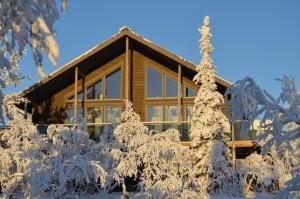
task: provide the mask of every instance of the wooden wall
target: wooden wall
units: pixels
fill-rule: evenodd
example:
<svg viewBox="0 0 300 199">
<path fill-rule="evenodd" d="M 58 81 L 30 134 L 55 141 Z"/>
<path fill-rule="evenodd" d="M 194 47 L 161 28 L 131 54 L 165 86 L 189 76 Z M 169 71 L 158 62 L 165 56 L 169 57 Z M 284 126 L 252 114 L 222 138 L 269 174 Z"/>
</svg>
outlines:
<svg viewBox="0 0 300 199">
<path fill-rule="evenodd" d="M 133 84 L 132 96 L 132 100 L 134 105 L 134 109 L 140 116 L 142 121 L 146 121 L 146 106 L 158 104 L 165 105 L 178 105 L 178 98 L 152 99 L 146 99 L 146 66 L 149 65 L 153 68 L 177 80 L 177 67 L 172 70 L 163 66 L 147 57 L 136 51 L 131 55 L 129 50 L 129 68 L 128 74 L 129 82 Z M 43 124 L 52 123 L 61 123 L 66 122 L 66 108 L 74 103 L 67 99 L 74 94 L 74 84 L 72 84 L 58 92 L 50 98 L 42 102 L 36 107 L 33 110 L 33 119 L 35 123 Z M 85 89 L 90 85 L 94 83 L 104 76 L 115 70 L 117 67 L 121 67 L 121 100 L 89 100 L 85 99 L 84 102 L 79 102 L 77 107 L 80 107 L 83 103 L 84 107 L 93 106 L 99 106 L 120 105 L 123 112 L 124 106 L 123 100 L 125 99 L 125 66 L 126 54 L 124 53 L 102 66 L 95 65 L 96 70 L 89 74 L 85 78 Z M 199 88 L 189 79 L 183 77 L 182 80 L 184 84 L 196 90 Z M 182 103 L 183 107 L 188 104 L 193 104 L 194 98 L 183 98 Z M 82 79 L 79 79 L 78 84 L 78 91 L 82 90 Z M 74 75 L 69 77 L 70 78 L 75 79 Z M 129 74 L 131 70 L 133 74 Z M 183 121 L 186 118 L 182 117 Z M 183 111 L 183 117 L 185 114 Z M 222 108 L 224 111 L 225 107 Z M 128 89 L 130 90 L 130 85 Z"/>
</svg>

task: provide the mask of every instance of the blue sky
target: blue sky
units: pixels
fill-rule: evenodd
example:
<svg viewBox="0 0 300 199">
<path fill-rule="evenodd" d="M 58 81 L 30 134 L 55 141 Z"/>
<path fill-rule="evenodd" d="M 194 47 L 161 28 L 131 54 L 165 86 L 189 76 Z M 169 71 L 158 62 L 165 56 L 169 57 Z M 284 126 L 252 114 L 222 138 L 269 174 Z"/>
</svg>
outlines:
<svg viewBox="0 0 300 199">
<path fill-rule="evenodd" d="M 58 66 L 52 67 L 45 58 L 44 69 L 48 74 L 116 33 L 122 25 L 130 26 L 133 31 L 178 55 L 198 64 L 200 60 L 198 44 L 199 36 L 198 28 L 202 25 L 203 17 L 207 15 L 211 16 L 211 28 L 213 35 L 212 42 L 215 49 L 212 56 L 218 71 L 218 75 L 232 82 L 251 75 L 259 85 L 277 97 L 280 91 L 280 83 L 273 80 L 284 75 L 293 76 L 299 89 L 300 87 L 300 0 L 283 1 L 275 0 L 254 0 L 250 1 L 230 0 L 226 1 L 218 0 L 191 0 L 187 1 L 171 0 L 153 0 L 149 1 L 133 0 L 126 1 L 106 0 L 100 0 L 79 1 L 71 0 L 68 11 L 61 14 L 61 18 L 56 22 L 55 27 L 58 33 L 57 38 L 61 53 Z M 15 88 L 9 87 L 6 92 L 19 91 L 35 83 L 39 78 L 35 70 L 32 56 L 29 51 L 21 63 L 22 72 L 31 75 L 32 80 L 27 80 Z"/>
</svg>

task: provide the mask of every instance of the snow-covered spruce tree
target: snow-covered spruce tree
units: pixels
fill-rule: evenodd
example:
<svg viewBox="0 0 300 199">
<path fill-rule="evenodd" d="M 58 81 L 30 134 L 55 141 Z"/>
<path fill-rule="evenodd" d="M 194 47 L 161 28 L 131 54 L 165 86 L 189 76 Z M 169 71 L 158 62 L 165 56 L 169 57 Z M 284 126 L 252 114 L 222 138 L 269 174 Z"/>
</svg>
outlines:
<svg viewBox="0 0 300 199">
<path fill-rule="evenodd" d="M 192 169 L 191 164 L 191 154 L 187 147 L 182 146 L 180 143 L 180 135 L 178 131 L 170 129 L 160 134 L 152 135 L 145 126 L 141 123 L 139 115 L 133 111 L 131 102 L 126 101 L 126 110 L 121 114 L 122 123 L 114 130 L 114 136 L 116 143 L 111 145 L 115 148 L 111 150 L 115 165 L 109 173 L 111 183 L 112 179 L 123 185 L 123 192 L 126 193 L 127 186 L 126 179 L 130 178 L 139 182 L 138 186 L 134 188 L 141 191 L 138 195 L 142 197 L 157 198 L 173 198 L 187 196 L 191 198 L 198 198 L 193 189 L 191 173 Z"/>
<path fill-rule="evenodd" d="M 277 99 L 272 96 L 267 92 L 259 87 L 252 78 L 248 77 L 235 83 L 235 86 L 227 91 L 227 95 L 231 95 L 232 97 L 228 102 L 230 109 L 230 114 L 232 115 L 231 122 L 240 121 L 241 127 L 241 133 L 245 133 L 249 131 L 255 120 L 259 119 L 262 131 L 262 135 L 258 135 L 257 139 L 264 142 L 263 147 L 263 154 L 269 153 L 276 149 L 277 156 L 284 162 L 284 171 L 281 175 L 289 175 L 288 171 L 293 177 L 285 183 L 285 187 L 279 192 L 278 196 L 283 197 L 292 196 L 289 194 L 295 191 L 299 191 L 300 187 L 299 157 L 293 155 L 299 155 L 300 126 L 300 95 L 293 79 L 285 76 L 281 79 L 277 79 L 282 83 L 282 91 L 280 95 Z"/>
<path fill-rule="evenodd" d="M 233 173 L 231 163 L 229 156 L 230 152 L 227 143 L 228 139 L 224 133 L 229 130 L 228 120 L 221 110 L 221 106 L 224 102 L 223 96 L 216 90 L 217 86 L 215 80 L 216 71 L 210 53 L 212 52 L 213 48 L 210 41 L 212 35 L 210 31 L 209 22 L 209 17 L 206 15 L 203 26 L 199 30 L 201 34 L 200 44 L 200 48 L 202 55 L 202 59 L 197 69 L 198 72 L 194 78 L 195 84 L 200 84 L 201 86 L 194 101 L 193 114 L 191 122 L 191 132 L 190 137 L 192 140 L 193 160 L 195 176 L 200 187 L 200 192 L 204 193 L 231 192 L 233 183 L 232 182 Z"/>
</svg>

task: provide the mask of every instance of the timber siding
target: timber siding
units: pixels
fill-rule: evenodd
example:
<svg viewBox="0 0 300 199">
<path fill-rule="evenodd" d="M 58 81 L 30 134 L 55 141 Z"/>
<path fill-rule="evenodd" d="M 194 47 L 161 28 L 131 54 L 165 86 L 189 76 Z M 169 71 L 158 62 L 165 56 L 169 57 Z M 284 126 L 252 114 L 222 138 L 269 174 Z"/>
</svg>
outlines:
<svg viewBox="0 0 300 199">
<path fill-rule="evenodd" d="M 186 121 L 186 105 L 193 105 L 194 97 L 185 97 L 185 86 L 177 89 L 182 92 L 176 97 L 169 98 L 165 96 L 165 82 L 166 76 L 197 91 L 200 87 L 192 82 L 193 77 L 197 73 L 195 65 L 176 55 L 147 40 L 133 32 L 129 28 L 125 27 L 120 30 L 117 34 L 99 45 L 70 62 L 33 86 L 23 91 L 20 95 L 28 98 L 31 102 L 28 109 L 33 115 L 33 121 L 38 124 L 63 123 L 67 123 L 67 115 L 66 110 L 70 107 L 77 107 L 73 100 L 69 100 L 69 97 L 74 95 L 76 89 L 79 91 L 84 90 L 85 95 L 87 87 L 102 78 L 103 89 L 105 86 L 105 76 L 119 67 L 121 68 L 121 88 L 120 99 L 86 99 L 78 101 L 77 106 L 85 108 L 84 116 L 86 113 L 86 107 L 98 107 L 117 106 L 121 107 L 122 112 L 124 109 L 123 99 L 130 99 L 134 105 L 134 109 L 140 116 L 142 121 L 147 121 L 147 105 L 161 105 L 165 107 L 167 105 L 177 106 L 179 111 L 179 121 Z M 158 99 L 150 99 L 146 97 L 147 91 L 146 73 L 147 65 L 163 74 L 163 97 Z M 215 76 L 219 92 L 223 95 L 227 88 L 233 85 L 227 81 L 217 76 Z M 77 84 L 77 88 L 75 88 L 76 79 L 78 79 Z M 78 76 L 75 78 L 76 71 L 78 71 Z M 226 110 L 223 105 L 222 110 Z M 102 123 L 104 121 L 102 116 Z"/>
</svg>

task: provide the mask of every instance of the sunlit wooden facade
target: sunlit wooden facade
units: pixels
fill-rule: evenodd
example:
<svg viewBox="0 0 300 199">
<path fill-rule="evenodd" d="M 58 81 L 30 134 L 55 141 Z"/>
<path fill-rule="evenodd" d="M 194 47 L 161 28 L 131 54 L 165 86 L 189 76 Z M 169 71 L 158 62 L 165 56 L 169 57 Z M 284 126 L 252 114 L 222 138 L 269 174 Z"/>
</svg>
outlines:
<svg viewBox="0 0 300 199">
<path fill-rule="evenodd" d="M 38 124 L 61 123 L 68 123 L 70 117 L 83 116 L 88 122 L 95 123 L 104 123 L 119 122 L 119 116 L 124 107 L 123 100 L 128 99 L 134 103 L 134 109 L 141 117 L 142 121 L 147 122 L 160 122 L 189 121 L 190 113 L 194 98 L 199 87 L 192 82 L 192 78 L 196 73 L 196 67 L 195 65 L 147 40 L 133 32 L 129 28 L 124 27 L 115 35 L 106 41 L 80 56 L 56 71 L 27 90 L 23 91 L 21 95 L 30 99 L 31 103 L 28 107 L 28 111 L 32 114 L 34 122 Z M 216 77 L 219 92 L 223 94 L 231 84 L 227 81 L 219 77 Z M 90 113 L 96 111 L 99 117 L 91 118 Z"/>
</svg>

